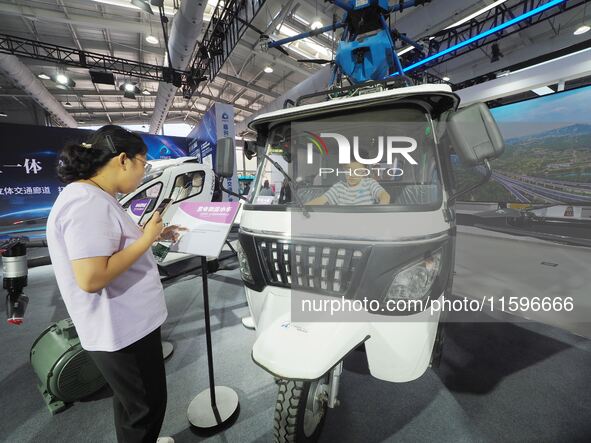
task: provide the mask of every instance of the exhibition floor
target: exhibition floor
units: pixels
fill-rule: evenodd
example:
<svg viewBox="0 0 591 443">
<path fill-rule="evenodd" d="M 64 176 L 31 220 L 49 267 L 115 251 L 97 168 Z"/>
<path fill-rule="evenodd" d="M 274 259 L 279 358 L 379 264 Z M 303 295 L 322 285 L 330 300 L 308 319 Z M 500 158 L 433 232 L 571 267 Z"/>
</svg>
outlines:
<svg viewBox="0 0 591 443">
<path fill-rule="evenodd" d="M 551 327 L 533 323 L 466 323 L 449 324 L 441 367 L 410 383 L 394 385 L 369 377 L 363 352 L 353 352 L 345 362 L 340 393 L 341 406 L 330 412 L 320 441 L 328 442 L 435 441 L 439 442 L 512 441 L 559 442 L 588 441 L 591 434 L 591 383 L 591 341 Z M 224 432 L 214 436 L 201 435 L 190 429 L 186 414 L 188 403 L 207 386 L 207 370 L 200 277 L 193 275 L 167 282 L 165 292 L 170 316 L 163 327 L 163 337 L 175 344 L 175 352 L 166 364 L 168 384 L 168 408 L 161 435 L 172 435 L 177 443 L 206 440 L 214 442 L 267 442 L 272 440 L 272 422 L 276 393 L 274 379 L 251 361 L 250 352 L 256 334 L 242 326 L 241 319 L 248 311 L 238 269 L 226 269 L 212 275 L 209 281 L 213 339 L 217 382 L 234 388 L 240 396 L 240 414 L 235 424 Z M 73 405 L 61 413 L 51 417 L 35 385 L 37 381 L 28 361 L 28 354 L 33 341 L 50 323 L 68 316 L 56 288 L 51 266 L 30 269 L 27 291 L 30 301 L 25 324 L 20 327 L 3 327 L 1 347 L 3 358 L 0 368 L 0 389 L 4 406 L 0 427 L 0 442 L 114 442 L 110 392 L 107 387 L 91 398 Z"/>
</svg>

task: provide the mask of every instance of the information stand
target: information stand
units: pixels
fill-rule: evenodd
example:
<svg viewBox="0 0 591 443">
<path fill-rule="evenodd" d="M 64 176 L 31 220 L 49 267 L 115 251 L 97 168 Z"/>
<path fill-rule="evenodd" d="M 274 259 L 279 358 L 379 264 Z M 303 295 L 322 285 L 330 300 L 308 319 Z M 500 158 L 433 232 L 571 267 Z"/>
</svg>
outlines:
<svg viewBox="0 0 591 443">
<path fill-rule="evenodd" d="M 218 257 L 225 243 L 234 219 L 238 211 L 239 204 L 235 202 L 187 202 L 180 205 L 170 224 L 181 226 L 186 229 L 176 246 L 176 250 L 201 256 L 201 267 L 205 323 L 209 386 L 192 400 L 188 408 L 187 415 L 189 421 L 193 426 L 203 429 L 209 429 L 220 427 L 234 416 L 239 407 L 238 395 L 234 390 L 228 387 L 215 385 L 210 319 L 207 268 L 207 256 Z"/>
</svg>

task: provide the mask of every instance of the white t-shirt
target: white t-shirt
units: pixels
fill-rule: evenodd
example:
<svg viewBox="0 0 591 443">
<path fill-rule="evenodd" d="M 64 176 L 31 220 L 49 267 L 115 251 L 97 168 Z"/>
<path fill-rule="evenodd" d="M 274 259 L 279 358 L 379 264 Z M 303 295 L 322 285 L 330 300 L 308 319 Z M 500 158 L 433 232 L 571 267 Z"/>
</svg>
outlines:
<svg viewBox="0 0 591 443">
<path fill-rule="evenodd" d="M 163 290 L 156 262 L 150 250 L 145 253 L 127 270 L 99 292 L 89 293 L 82 290 L 75 281 L 71 260 L 111 255 L 125 248 L 141 237 L 142 233 L 139 228 L 114 198 L 95 186 L 82 183 L 71 183 L 64 188 L 53 205 L 47 223 L 47 241 L 57 283 L 69 314 L 76 328 L 83 348 L 90 351 L 116 351 L 134 343 L 156 329 L 165 321 L 167 314 Z"/>
</svg>

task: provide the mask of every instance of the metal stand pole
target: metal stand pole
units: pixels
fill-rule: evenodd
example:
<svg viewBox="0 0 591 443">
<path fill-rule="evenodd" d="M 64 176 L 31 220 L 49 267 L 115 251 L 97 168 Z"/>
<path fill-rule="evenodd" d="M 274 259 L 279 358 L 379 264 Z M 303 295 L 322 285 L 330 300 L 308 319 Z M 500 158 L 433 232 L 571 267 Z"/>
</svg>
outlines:
<svg viewBox="0 0 591 443">
<path fill-rule="evenodd" d="M 205 324 L 206 341 L 208 364 L 209 388 L 203 391 L 192 400 L 189 406 L 187 413 L 188 420 L 193 426 L 204 429 L 217 427 L 222 425 L 230 419 L 237 412 L 239 404 L 237 394 L 233 389 L 223 386 L 215 386 L 212 346 L 211 337 L 209 303 L 207 269 L 207 258 L 202 255 L 201 260 Z"/>
</svg>

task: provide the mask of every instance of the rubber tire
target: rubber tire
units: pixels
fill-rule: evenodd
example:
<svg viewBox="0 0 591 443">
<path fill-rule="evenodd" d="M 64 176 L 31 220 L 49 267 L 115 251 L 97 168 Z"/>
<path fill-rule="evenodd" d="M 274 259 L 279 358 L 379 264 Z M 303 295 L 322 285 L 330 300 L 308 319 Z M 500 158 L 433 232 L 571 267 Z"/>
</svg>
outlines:
<svg viewBox="0 0 591 443">
<path fill-rule="evenodd" d="M 326 418 L 328 406 L 324 404 L 325 410 L 323 416 L 314 433 L 309 437 L 304 435 L 303 421 L 308 397 L 310 390 L 311 382 L 307 381 L 286 380 L 282 379 L 277 382 L 279 387 L 274 417 L 274 443 L 309 443 L 317 441 L 322 430 Z"/>
</svg>

